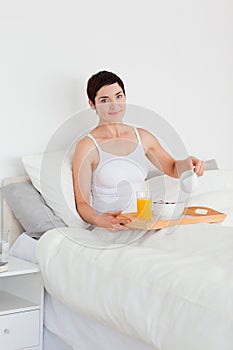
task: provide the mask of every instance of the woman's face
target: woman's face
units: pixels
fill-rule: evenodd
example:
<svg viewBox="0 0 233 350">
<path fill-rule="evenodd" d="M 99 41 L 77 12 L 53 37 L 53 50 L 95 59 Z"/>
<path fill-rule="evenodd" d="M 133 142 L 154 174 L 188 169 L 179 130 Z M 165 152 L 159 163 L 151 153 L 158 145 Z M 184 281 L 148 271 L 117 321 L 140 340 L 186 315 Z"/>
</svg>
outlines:
<svg viewBox="0 0 233 350">
<path fill-rule="evenodd" d="M 120 87 L 118 83 L 113 83 L 115 84 L 107 85 L 103 86 L 97 93 L 95 99 L 95 106 L 89 101 L 91 108 L 95 109 L 99 117 L 100 122 L 104 123 L 115 122 L 121 122 L 125 113 L 126 106 L 125 101 L 126 103 L 126 98 L 121 87 Z"/>
</svg>

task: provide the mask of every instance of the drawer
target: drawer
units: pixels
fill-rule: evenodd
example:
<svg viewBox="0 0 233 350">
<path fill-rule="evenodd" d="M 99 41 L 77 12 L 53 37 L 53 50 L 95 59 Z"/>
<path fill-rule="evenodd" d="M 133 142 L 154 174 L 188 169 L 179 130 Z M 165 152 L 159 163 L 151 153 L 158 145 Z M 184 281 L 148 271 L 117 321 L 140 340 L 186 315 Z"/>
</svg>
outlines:
<svg viewBox="0 0 233 350">
<path fill-rule="evenodd" d="M 0 316 L 0 339 L 1 349 L 8 350 L 13 350 L 30 347 L 33 347 L 39 344 L 40 328 L 40 310 L 34 310 L 32 311 L 24 312 L 5 315 Z"/>
</svg>

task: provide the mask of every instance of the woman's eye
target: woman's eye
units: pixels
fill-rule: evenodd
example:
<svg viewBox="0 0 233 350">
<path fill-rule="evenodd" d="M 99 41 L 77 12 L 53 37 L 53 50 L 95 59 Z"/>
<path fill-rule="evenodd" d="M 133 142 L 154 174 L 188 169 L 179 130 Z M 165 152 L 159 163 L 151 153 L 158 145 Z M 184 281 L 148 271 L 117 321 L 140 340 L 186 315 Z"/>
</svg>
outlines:
<svg viewBox="0 0 233 350">
<path fill-rule="evenodd" d="M 106 99 L 101 99 L 101 103 L 107 103 L 108 101 L 108 99 L 104 98 Z"/>
<path fill-rule="evenodd" d="M 116 98 L 120 99 L 124 96 L 121 94 L 116 96 L 118 97 Z"/>
</svg>

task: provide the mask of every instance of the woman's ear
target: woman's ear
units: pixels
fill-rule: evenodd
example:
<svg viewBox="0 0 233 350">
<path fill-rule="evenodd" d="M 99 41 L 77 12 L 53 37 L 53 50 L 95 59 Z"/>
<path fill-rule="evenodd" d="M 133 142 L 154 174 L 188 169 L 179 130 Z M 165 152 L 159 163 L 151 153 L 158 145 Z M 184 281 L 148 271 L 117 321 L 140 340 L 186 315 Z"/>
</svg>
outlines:
<svg viewBox="0 0 233 350">
<path fill-rule="evenodd" d="M 88 101 L 88 102 L 92 110 L 93 108 L 95 110 L 96 109 L 94 104 L 93 103 L 89 98 Z"/>
</svg>

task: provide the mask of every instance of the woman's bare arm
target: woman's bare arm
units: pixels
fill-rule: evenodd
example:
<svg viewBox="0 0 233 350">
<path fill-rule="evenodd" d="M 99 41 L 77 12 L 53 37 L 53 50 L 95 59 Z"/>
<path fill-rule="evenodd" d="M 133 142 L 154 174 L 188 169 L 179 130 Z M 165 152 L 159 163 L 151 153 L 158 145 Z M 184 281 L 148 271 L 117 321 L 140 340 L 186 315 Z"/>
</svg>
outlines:
<svg viewBox="0 0 233 350">
<path fill-rule="evenodd" d="M 204 172 L 205 168 L 205 162 L 198 159 L 196 157 L 190 156 L 183 160 L 175 160 L 162 146 L 155 136 L 148 131 L 144 129 L 139 129 L 139 131 L 143 146 L 145 150 L 145 153 L 147 157 L 151 162 L 153 164 L 160 170 L 164 173 L 172 177 L 179 178 L 181 174 L 185 171 L 189 170 L 194 169 L 194 170 L 198 176 L 202 176 Z"/>
<path fill-rule="evenodd" d="M 91 182 L 94 162 L 98 159 L 98 152 L 93 146 L 92 141 L 87 138 L 84 138 L 77 143 L 73 159 L 72 166 L 73 181 L 76 206 L 77 210 L 84 221 L 88 222 L 97 226 L 115 230 L 116 229 L 124 229 L 123 225 L 131 222 L 127 219 L 123 218 L 116 218 L 122 211 L 112 212 L 108 212 L 101 214 L 97 214 L 94 209 L 90 204 L 91 186 Z"/>
</svg>

